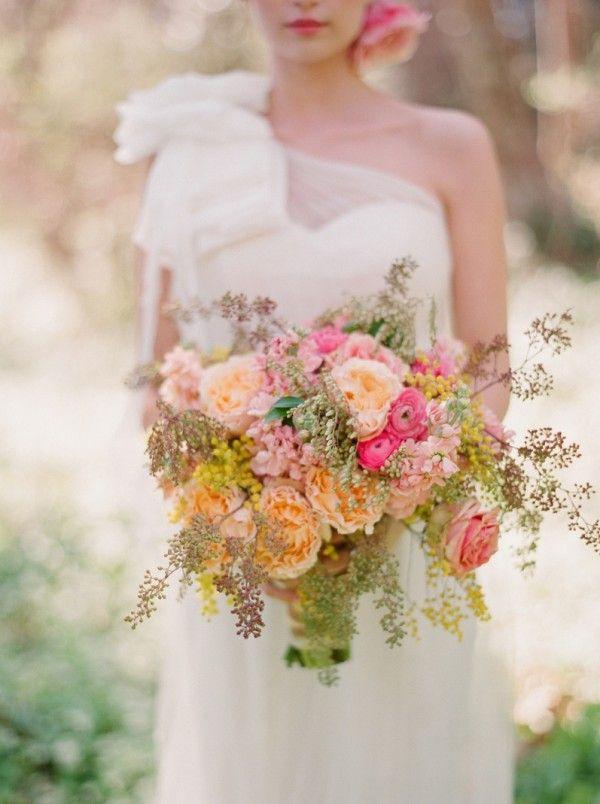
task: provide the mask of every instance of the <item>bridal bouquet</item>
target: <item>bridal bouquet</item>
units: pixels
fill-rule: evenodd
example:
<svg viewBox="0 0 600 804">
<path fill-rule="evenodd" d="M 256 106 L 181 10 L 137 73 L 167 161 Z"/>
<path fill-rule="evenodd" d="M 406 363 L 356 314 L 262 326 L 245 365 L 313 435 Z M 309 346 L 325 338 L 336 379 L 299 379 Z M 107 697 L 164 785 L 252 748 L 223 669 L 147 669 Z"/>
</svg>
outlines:
<svg viewBox="0 0 600 804">
<path fill-rule="evenodd" d="M 416 635 L 422 617 L 460 637 L 465 617 L 489 618 L 475 571 L 496 552 L 502 527 L 523 530 L 526 539 L 517 554 L 523 567 L 531 566 L 543 513 L 567 511 L 570 528 L 598 547 L 600 524 L 585 522 L 580 504 L 593 493 L 589 483 L 564 488 L 556 473 L 577 458 L 579 448 L 546 427 L 530 430 L 520 445 L 482 400 L 482 391 L 497 382 L 509 383 L 515 396 L 527 399 L 549 392 L 552 380 L 538 359 L 544 349 L 556 355 L 569 346 L 570 313 L 536 318 L 528 331 L 529 351 L 522 365 L 499 374 L 494 367 L 508 345 L 502 337 L 468 350 L 458 342 L 437 336 L 434 306 L 430 312 L 430 345 L 424 352 L 415 347 L 415 315 L 423 301 L 409 296 L 408 282 L 415 263 L 407 259 L 392 265 L 380 294 L 351 297 L 342 307 L 325 311 L 304 326 L 291 326 L 279 320 L 272 300 L 227 294 L 209 306 L 195 305 L 175 312 L 189 321 L 194 316 L 222 315 L 232 324 L 233 346 L 204 353 L 191 344 L 176 346 L 159 365 L 148 366 L 138 375 L 159 385 L 159 416 L 147 439 L 148 466 L 170 504 L 170 519 L 180 527 L 169 543 L 164 566 L 145 574 L 136 608 L 127 619 L 135 626 L 151 615 L 175 572 L 185 586 L 196 586 L 205 615 L 215 614 L 220 593 L 232 611 L 239 636 L 258 637 L 263 627 L 263 589 L 266 583 L 296 590 L 294 642 L 284 655 L 288 663 L 318 668 L 325 683 L 334 681 L 337 664 L 349 658 L 360 597 L 371 594 L 388 644 L 398 646 L 407 634 Z M 413 601 L 401 584 L 395 539 L 416 539 L 425 556 L 427 596 Z"/>
</svg>

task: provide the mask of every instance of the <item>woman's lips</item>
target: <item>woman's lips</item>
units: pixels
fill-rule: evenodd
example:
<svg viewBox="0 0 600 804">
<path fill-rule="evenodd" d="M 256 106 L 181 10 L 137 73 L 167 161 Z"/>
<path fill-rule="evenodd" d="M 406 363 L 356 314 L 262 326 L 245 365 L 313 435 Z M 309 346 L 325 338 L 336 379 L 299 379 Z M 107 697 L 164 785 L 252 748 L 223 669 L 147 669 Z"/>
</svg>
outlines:
<svg viewBox="0 0 600 804">
<path fill-rule="evenodd" d="M 300 34 L 313 34 L 325 27 L 326 23 L 320 22 L 320 21 L 308 18 L 304 18 L 302 19 L 298 19 L 285 25 L 290 29 Z"/>
</svg>

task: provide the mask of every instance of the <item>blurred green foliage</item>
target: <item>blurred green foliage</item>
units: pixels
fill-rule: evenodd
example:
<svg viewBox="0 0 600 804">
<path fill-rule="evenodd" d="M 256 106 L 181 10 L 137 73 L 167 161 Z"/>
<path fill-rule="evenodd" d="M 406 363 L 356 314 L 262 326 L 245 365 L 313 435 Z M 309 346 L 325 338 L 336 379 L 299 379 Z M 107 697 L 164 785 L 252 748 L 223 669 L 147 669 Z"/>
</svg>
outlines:
<svg viewBox="0 0 600 804">
<path fill-rule="evenodd" d="M 130 588 L 121 556 L 100 560 L 87 546 L 87 534 L 73 512 L 61 513 L 50 507 L 22 520 L 2 510 L 0 529 L 0 620 L 3 624 L 0 636 L 0 802 L 110 802 L 146 800 L 153 759 L 151 742 L 152 690 L 151 674 L 124 655 L 122 633 L 129 634 L 122 622 L 124 607 L 121 589 Z"/>
<path fill-rule="evenodd" d="M 588 706 L 580 719 L 574 723 L 556 727 L 549 737 L 522 760 L 517 774 L 515 798 L 516 804 L 600 804 L 600 704 Z"/>
</svg>

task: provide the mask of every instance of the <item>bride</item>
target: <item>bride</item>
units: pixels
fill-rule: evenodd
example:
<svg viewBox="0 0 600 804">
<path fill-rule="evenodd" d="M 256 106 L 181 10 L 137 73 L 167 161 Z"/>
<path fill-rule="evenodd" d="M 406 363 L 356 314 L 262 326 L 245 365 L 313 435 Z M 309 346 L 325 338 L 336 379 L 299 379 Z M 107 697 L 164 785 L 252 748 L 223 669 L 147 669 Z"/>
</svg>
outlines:
<svg viewBox="0 0 600 804">
<path fill-rule="evenodd" d="M 494 148 L 485 126 L 466 113 L 408 103 L 380 93 L 363 82 L 360 74 L 380 58 L 406 59 L 426 23 L 426 15 L 386 0 L 247 0 L 270 48 L 269 75 L 240 71 L 214 76 L 178 74 L 120 104 L 116 159 L 124 164 L 153 157 L 133 238 L 143 254 L 140 299 L 140 360 L 160 359 L 180 337 L 209 349 L 228 337 L 221 320 L 176 326 L 162 310 L 168 301 L 212 300 L 227 290 L 276 298 L 282 316 L 299 323 L 325 307 L 339 305 L 346 294 L 378 291 L 391 261 L 410 254 L 420 266 L 412 278 L 414 293 L 436 299 L 439 330 L 471 344 L 506 330 L 506 268 L 503 242 L 504 200 Z M 281 658 L 289 639 L 286 607 L 270 589 L 261 639 L 237 639 L 226 611 L 207 624 L 192 593 L 170 605 L 157 732 L 158 764 L 157 801 L 172 804 L 393 804 L 500 804 L 511 800 L 512 754 L 509 708 L 501 673 L 485 648 L 485 627 L 469 624 L 462 642 L 424 622 L 420 637 L 392 650 L 385 644 L 372 608 L 362 604 L 352 661 L 342 667 L 339 686 L 323 688 L 309 671 L 285 668 Z M 396 548 L 411 597 L 424 594 L 422 553 L 405 535 Z M 486 393 L 486 402 L 502 419 L 508 404 L 507 393 L 498 385 Z M 154 396 L 149 392 L 143 418 L 147 425 L 154 414 Z M 425 344 L 428 323 L 421 320 L 419 333 Z"/>
</svg>

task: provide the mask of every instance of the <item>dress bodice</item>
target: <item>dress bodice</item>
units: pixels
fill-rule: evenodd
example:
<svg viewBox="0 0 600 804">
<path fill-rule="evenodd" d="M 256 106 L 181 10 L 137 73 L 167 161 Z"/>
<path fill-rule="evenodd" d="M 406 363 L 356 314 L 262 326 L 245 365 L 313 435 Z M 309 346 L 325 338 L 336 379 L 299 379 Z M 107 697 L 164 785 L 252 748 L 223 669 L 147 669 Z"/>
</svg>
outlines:
<svg viewBox="0 0 600 804">
<path fill-rule="evenodd" d="M 310 155 L 279 142 L 265 116 L 270 79 L 254 73 L 237 71 L 214 77 L 191 73 L 173 77 L 148 90 L 135 93 L 117 108 L 122 118 L 115 134 L 117 160 L 126 164 L 156 153 L 147 181 L 133 239 L 147 254 L 142 329 L 142 360 L 151 359 L 160 266 L 167 267 L 173 272 L 173 295 L 184 305 L 196 297 L 207 302 L 228 291 L 270 296 L 278 302 L 280 316 L 298 324 L 326 308 L 339 305 L 347 294 L 369 293 L 381 289 L 383 276 L 393 261 L 410 255 L 419 265 L 410 285 L 414 295 L 435 298 L 439 332 L 451 332 L 451 256 L 445 214 L 441 202 L 427 190 L 382 171 Z M 183 335 L 206 349 L 229 338 L 224 321 L 214 319 L 183 327 Z M 428 304 L 418 323 L 418 339 L 426 341 Z"/>
</svg>

